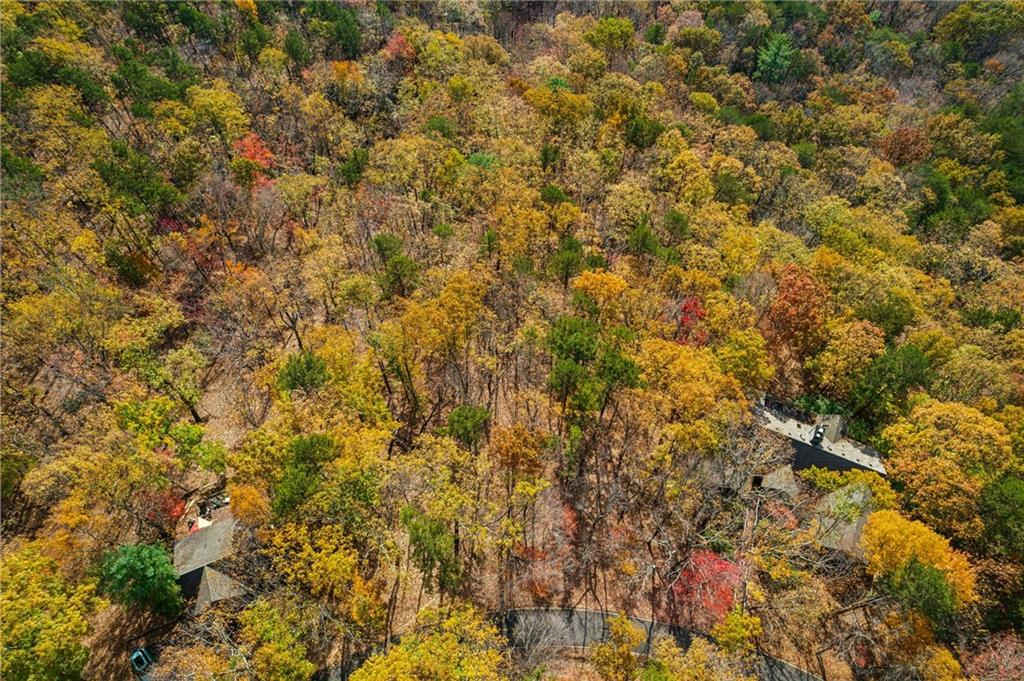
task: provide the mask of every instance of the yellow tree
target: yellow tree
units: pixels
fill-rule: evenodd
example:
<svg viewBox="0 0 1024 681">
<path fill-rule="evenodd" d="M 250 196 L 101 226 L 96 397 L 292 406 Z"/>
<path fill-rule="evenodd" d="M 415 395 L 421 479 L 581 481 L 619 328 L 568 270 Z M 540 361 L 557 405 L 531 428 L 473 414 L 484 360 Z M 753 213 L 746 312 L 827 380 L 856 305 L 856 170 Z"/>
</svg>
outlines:
<svg viewBox="0 0 1024 681">
<path fill-rule="evenodd" d="M 501 681 L 508 678 L 504 671 L 506 664 L 504 650 L 505 642 L 492 624 L 470 606 L 461 604 L 444 612 L 431 609 L 422 611 L 418 617 L 419 625 L 415 631 L 403 637 L 399 644 L 382 653 L 370 657 L 350 678 L 354 681 Z"/>
<path fill-rule="evenodd" d="M 879 510 L 870 515 L 863 531 L 861 545 L 865 553 L 868 573 L 877 579 L 885 578 L 906 567 L 911 560 L 940 570 L 952 588 L 957 606 L 967 605 L 977 600 L 975 589 L 975 577 L 965 556 L 951 548 L 947 540 L 919 521 L 908 520 L 894 510 Z"/>
<path fill-rule="evenodd" d="M 672 129 L 662 135 L 657 142 L 659 164 L 655 171 L 655 176 L 661 184 L 662 188 L 687 206 L 700 206 L 711 200 L 714 194 L 714 188 L 709 174 L 695 153 L 687 144 L 678 129 Z"/>
<path fill-rule="evenodd" d="M 368 557 L 357 552 L 343 526 L 327 525 L 314 529 L 295 523 L 289 523 L 264 532 L 262 536 L 266 543 L 265 552 L 277 573 L 292 587 L 324 602 L 353 625 L 371 634 L 381 631 L 384 621 L 384 605 L 379 598 L 380 586 L 372 574 L 364 574 L 370 567 Z"/>
<path fill-rule="evenodd" d="M 960 542 L 969 542 L 978 538 L 984 530 L 984 523 L 978 512 L 977 502 L 983 487 L 1007 472 L 1020 472 L 1022 462 L 1012 452 L 1010 439 L 1004 424 L 970 407 L 960 404 L 927 400 L 915 406 L 909 415 L 884 430 L 883 437 L 891 449 L 888 464 L 891 474 L 902 486 L 902 500 L 912 515 Z"/>
<path fill-rule="evenodd" d="M 861 375 L 873 359 L 885 352 L 885 332 L 867 321 L 858 320 L 829 324 L 828 340 L 823 350 L 805 363 L 807 369 L 814 374 L 815 381 L 830 394 L 840 399 L 846 399 Z"/>
<path fill-rule="evenodd" d="M 595 646 L 591 654 L 590 661 L 600 677 L 606 681 L 633 681 L 642 667 L 635 649 L 644 641 L 644 632 L 622 613 L 611 618 L 607 623 L 609 631 L 608 640 Z"/>
<path fill-rule="evenodd" d="M 655 640 L 653 657 L 646 668 L 651 671 L 652 678 L 664 678 L 668 681 L 752 681 L 755 677 L 746 673 L 746 664 L 741 656 L 728 654 L 706 638 L 696 636 L 684 653 L 669 636 Z M 655 676 L 658 672 L 663 676 Z"/>
<path fill-rule="evenodd" d="M 177 421 L 172 402 L 165 399 L 146 400 L 131 398 L 117 403 L 115 408 L 100 408 L 90 415 L 79 434 L 65 442 L 57 456 L 30 472 L 25 479 L 25 490 L 29 497 L 52 509 L 40 546 L 59 560 L 69 572 L 83 572 L 113 542 L 133 534 L 148 533 L 168 538 L 180 512 L 179 497 L 170 486 L 196 459 L 219 458 L 219 447 L 204 440 L 202 427 Z"/>
<path fill-rule="evenodd" d="M 720 647 L 729 654 L 749 654 L 756 648 L 756 640 L 762 633 L 761 621 L 758 617 L 746 614 L 738 604 L 734 609 L 729 612 L 721 623 L 715 626 L 711 633 Z"/>
<path fill-rule="evenodd" d="M 35 681 L 45 679 L 78 679 L 90 655 L 82 640 L 89 631 L 89 618 L 102 602 L 97 598 L 93 584 L 72 585 L 62 576 L 56 561 L 45 556 L 36 545 L 28 544 L 8 551 L 0 563 L 2 587 L 0 591 L 0 623 L 4 632 L 0 667 L 4 678 L 16 681 Z"/>
<path fill-rule="evenodd" d="M 240 613 L 238 620 L 240 625 L 239 638 L 250 661 L 251 668 L 255 675 L 255 681 L 309 681 L 316 668 L 307 658 L 307 650 L 300 637 L 303 628 L 301 620 L 297 613 L 262 599 L 253 603 Z"/>
</svg>

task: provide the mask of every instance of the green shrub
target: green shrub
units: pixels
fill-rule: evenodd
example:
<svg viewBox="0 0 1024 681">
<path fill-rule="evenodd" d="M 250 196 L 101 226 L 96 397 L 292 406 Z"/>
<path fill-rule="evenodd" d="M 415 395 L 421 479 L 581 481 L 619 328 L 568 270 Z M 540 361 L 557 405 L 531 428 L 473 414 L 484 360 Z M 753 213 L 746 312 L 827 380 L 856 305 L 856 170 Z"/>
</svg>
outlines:
<svg viewBox="0 0 1024 681">
<path fill-rule="evenodd" d="M 468 448 L 475 450 L 486 431 L 490 418 L 490 413 L 486 408 L 470 405 L 461 405 L 452 410 L 447 419 L 448 426 L 447 431 L 453 437 Z"/>
<path fill-rule="evenodd" d="M 498 161 L 498 157 L 493 154 L 482 152 L 475 152 L 467 157 L 467 162 L 472 165 L 484 169 L 489 169 L 495 166 Z"/>
<path fill-rule="evenodd" d="M 817 145 L 809 141 L 802 141 L 793 145 L 793 149 L 797 154 L 801 167 L 805 169 L 811 169 L 815 165 L 817 150 Z"/>
<path fill-rule="evenodd" d="M 399 255 L 402 251 L 402 243 L 400 238 L 394 235 L 386 233 L 382 233 L 373 237 L 371 242 L 376 253 L 381 262 L 385 262 L 394 256 Z"/>
<path fill-rule="evenodd" d="M 663 23 L 655 23 L 647 28 L 644 35 L 646 43 L 647 42 L 654 45 L 663 45 L 667 33 L 667 29 Z"/>
<path fill-rule="evenodd" d="M 448 223 L 442 222 L 432 226 L 432 232 L 437 236 L 443 239 L 449 239 L 454 233 L 454 228 Z"/>
<path fill-rule="evenodd" d="M 278 384 L 281 389 L 288 391 L 301 389 L 308 394 L 313 392 L 319 388 L 328 380 L 329 376 L 324 361 L 308 350 L 292 354 L 278 373 Z"/>
<path fill-rule="evenodd" d="M 661 135 L 665 128 L 659 121 L 642 116 L 634 116 L 627 121 L 625 133 L 625 137 L 628 144 L 634 148 L 642 150 L 653 146 L 659 136 Z"/>
<path fill-rule="evenodd" d="M 545 143 L 541 148 L 540 159 L 541 165 L 544 170 L 548 170 L 554 166 L 558 159 L 560 154 L 558 147 L 552 144 Z"/>
<path fill-rule="evenodd" d="M 481 237 L 480 244 L 480 250 L 481 254 L 488 258 L 492 257 L 497 252 L 499 244 L 499 236 L 497 231 L 492 227 L 488 227 Z"/>
<path fill-rule="evenodd" d="M 556 204 L 570 200 L 569 198 L 561 188 L 555 185 L 548 184 L 542 187 L 540 194 L 543 201 L 549 204 Z"/>
<path fill-rule="evenodd" d="M 1003 333 L 1007 333 L 1018 327 L 1021 321 L 1021 313 L 1009 307 L 999 307 L 995 309 L 982 306 L 975 306 L 963 310 L 960 314 L 963 321 L 966 325 L 977 328 L 996 328 Z"/>
<path fill-rule="evenodd" d="M 434 132 L 446 139 L 453 139 L 457 133 L 457 127 L 455 123 L 446 117 L 442 116 L 432 116 L 424 126 L 424 131 L 428 133 Z"/>
</svg>

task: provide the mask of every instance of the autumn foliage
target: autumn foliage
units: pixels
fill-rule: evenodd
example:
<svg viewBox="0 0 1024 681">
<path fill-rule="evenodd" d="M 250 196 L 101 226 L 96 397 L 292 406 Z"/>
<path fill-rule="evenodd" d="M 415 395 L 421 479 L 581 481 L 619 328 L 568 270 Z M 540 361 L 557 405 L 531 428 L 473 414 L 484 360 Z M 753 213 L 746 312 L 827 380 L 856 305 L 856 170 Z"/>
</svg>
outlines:
<svg viewBox="0 0 1024 681">
<path fill-rule="evenodd" d="M 693 553 L 671 588 L 672 599 L 670 607 L 677 608 L 684 613 L 685 620 L 705 629 L 721 622 L 732 609 L 735 601 L 735 591 L 742 582 L 740 569 L 738 565 L 707 550 L 700 550 Z"/>
<path fill-rule="evenodd" d="M 326 1 L 39 2 L 0 0 L 2 437 L 0 451 L 4 679 L 114 679 L 130 673 L 121 654 L 128 640 L 154 643 L 153 678 L 284 679 L 533 679 L 560 671 L 557 618 L 530 631 L 500 632 L 493 624 L 517 608 L 576 608 L 668 620 L 695 634 L 687 649 L 662 639 L 638 658 L 632 619 L 615 618 L 585 668 L 608 680 L 751 679 L 758 649 L 830 678 L 995 681 L 1018 655 L 1024 619 L 1024 106 L 1021 2 L 658 2 Z M 767 429 L 762 407 L 808 424 L 828 415 L 830 457 L 801 472 L 809 431 Z M 211 523 L 230 530 L 230 550 L 176 585 L 189 544 Z"/>
</svg>

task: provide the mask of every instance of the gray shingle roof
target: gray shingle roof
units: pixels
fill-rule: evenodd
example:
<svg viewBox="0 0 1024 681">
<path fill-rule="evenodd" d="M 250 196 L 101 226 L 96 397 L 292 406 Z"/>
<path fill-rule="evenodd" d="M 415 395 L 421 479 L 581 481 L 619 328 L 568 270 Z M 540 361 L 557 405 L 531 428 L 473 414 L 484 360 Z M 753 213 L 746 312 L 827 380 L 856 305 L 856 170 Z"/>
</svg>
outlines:
<svg viewBox="0 0 1024 681">
<path fill-rule="evenodd" d="M 788 496 L 793 497 L 799 493 L 800 489 L 792 468 L 789 464 L 778 468 L 764 476 L 761 483 L 761 488 L 765 489 L 778 491 Z"/>
<path fill-rule="evenodd" d="M 834 440 L 826 437 L 814 442 L 815 426 L 797 420 L 764 407 L 760 407 L 755 410 L 759 425 L 782 436 L 847 460 L 860 467 L 885 475 L 886 471 L 877 453 L 871 448 L 844 437 Z"/>
<path fill-rule="evenodd" d="M 212 568 L 208 567 L 203 570 L 203 576 L 197 597 L 194 611 L 198 614 L 214 603 L 226 599 L 242 595 L 245 588 L 238 582 L 232 578 Z"/>
<path fill-rule="evenodd" d="M 216 522 L 187 536 L 176 543 L 174 549 L 174 565 L 178 575 L 180 576 L 230 556 L 234 553 L 234 533 L 238 522 L 232 518 Z"/>
</svg>

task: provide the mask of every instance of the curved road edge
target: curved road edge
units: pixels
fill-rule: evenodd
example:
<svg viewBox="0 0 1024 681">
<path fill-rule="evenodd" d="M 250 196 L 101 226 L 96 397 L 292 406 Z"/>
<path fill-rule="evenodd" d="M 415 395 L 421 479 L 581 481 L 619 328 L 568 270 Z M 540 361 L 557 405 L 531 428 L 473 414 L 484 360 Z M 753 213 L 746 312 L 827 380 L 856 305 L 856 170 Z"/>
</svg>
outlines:
<svg viewBox="0 0 1024 681">
<path fill-rule="evenodd" d="M 611 612 L 565 608 L 521 608 L 495 614 L 493 619 L 508 641 L 510 647 L 523 649 L 550 648 L 583 648 L 604 641 L 608 635 L 607 621 L 618 614 Z M 646 632 L 646 639 L 637 649 L 638 653 L 649 654 L 656 639 L 664 635 L 672 637 L 683 650 L 689 646 L 695 636 L 707 636 L 701 633 L 665 623 L 633 617 L 628 617 L 634 624 Z M 823 681 L 820 677 L 782 660 L 758 651 L 757 675 L 763 681 Z"/>
</svg>

